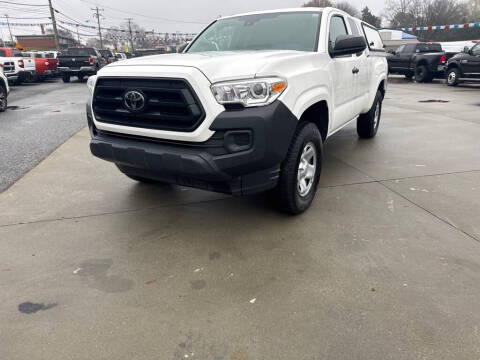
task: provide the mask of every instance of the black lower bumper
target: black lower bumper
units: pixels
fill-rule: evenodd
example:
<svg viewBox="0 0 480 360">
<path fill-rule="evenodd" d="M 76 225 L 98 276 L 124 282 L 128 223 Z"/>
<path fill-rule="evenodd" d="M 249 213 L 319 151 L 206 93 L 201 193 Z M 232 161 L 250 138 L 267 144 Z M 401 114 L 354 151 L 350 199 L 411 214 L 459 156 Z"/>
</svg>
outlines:
<svg viewBox="0 0 480 360">
<path fill-rule="evenodd" d="M 264 107 L 248 108 L 223 112 L 215 119 L 210 128 L 215 133 L 212 138 L 203 143 L 190 143 L 161 140 L 101 131 L 95 128 L 90 111 L 90 106 L 87 105 L 87 116 L 92 138 L 90 147 L 93 155 L 108 161 L 116 163 L 120 170 L 131 175 L 182 185 L 238 195 L 252 194 L 270 189 L 276 186 L 280 171 L 280 165 L 286 155 L 297 124 L 297 119 L 283 103 L 278 101 Z"/>
<path fill-rule="evenodd" d="M 86 67 L 76 68 L 72 68 L 62 67 L 58 68 L 58 70 L 63 76 L 63 74 L 67 74 L 72 76 L 83 75 L 95 75 L 97 72 L 97 68 L 94 66 L 88 66 Z"/>
</svg>

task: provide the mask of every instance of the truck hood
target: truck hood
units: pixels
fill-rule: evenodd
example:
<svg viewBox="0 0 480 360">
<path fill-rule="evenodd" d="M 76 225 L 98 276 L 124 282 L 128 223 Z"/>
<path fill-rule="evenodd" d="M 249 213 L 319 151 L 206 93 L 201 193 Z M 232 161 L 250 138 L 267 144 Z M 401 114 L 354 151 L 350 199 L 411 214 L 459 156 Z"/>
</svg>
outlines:
<svg viewBox="0 0 480 360">
<path fill-rule="evenodd" d="M 145 66 L 177 66 L 194 67 L 203 73 L 211 83 L 227 80 L 231 80 L 252 78 L 267 64 L 273 61 L 283 60 L 286 58 L 303 56 L 307 53 L 298 51 L 278 51 L 246 51 L 224 52 L 184 53 L 156 55 L 137 58 L 116 62 L 108 66 L 110 67 Z"/>
</svg>

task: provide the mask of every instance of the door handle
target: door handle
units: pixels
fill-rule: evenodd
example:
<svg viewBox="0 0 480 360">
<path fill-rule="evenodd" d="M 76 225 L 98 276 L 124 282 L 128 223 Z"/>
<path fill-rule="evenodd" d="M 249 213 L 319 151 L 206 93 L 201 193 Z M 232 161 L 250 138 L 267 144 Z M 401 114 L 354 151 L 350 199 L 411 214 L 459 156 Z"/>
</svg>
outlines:
<svg viewBox="0 0 480 360">
<path fill-rule="evenodd" d="M 360 70 L 356 67 L 355 66 L 352 70 L 353 75 L 354 74 L 358 74 Z"/>
</svg>

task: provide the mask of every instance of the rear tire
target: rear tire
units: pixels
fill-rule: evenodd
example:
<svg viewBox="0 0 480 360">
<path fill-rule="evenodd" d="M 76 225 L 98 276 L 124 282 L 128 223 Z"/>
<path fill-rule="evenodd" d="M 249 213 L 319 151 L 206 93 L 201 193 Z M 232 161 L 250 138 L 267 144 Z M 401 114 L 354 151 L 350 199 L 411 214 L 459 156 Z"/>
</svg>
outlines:
<svg viewBox="0 0 480 360">
<path fill-rule="evenodd" d="M 457 86 L 459 83 L 460 72 L 459 72 L 458 68 L 452 68 L 447 71 L 447 73 L 446 78 L 448 87 L 449 86 Z"/>
<path fill-rule="evenodd" d="M 367 139 L 372 138 L 376 135 L 379 127 L 381 116 L 383 98 L 382 93 L 378 90 L 372 107 L 366 114 L 362 114 L 358 117 L 357 122 L 357 133 L 359 137 Z"/>
<path fill-rule="evenodd" d="M 78 76 L 77 76 L 79 81 L 83 81 L 85 76 L 84 74 L 78 74 Z"/>
<path fill-rule="evenodd" d="M 63 82 L 65 83 L 69 83 L 70 81 L 70 75 L 68 74 L 64 74 L 62 77 Z"/>
<path fill-rule="evenodd" d="M 276 197 L 282 210 L 294 215 L 300 214 L 309 208 L 315 196 L 321 172 L 322 162 L 322 139 L 316 124 L 305 122 L 299 124 L 290 145 L 286 158 L 282 164 L 280 177 L 276 190 Z"/>
<path fill-rule="evenodd" d="M 25 80 L 25 75 L 22 73 L 18 75 L 17 79 L 13 81 L 13 84 L 16 85 L 21 85 Z"/>
<path fill-rule="evenodd" d="M 432 81 L 432 75 L 426 65 L 419 65 L 421 66 L 417 66 L 415 72 L 415 78 L 416 82 L 420 83 L 424 82 L 428 82 Z"/>
<path fill-rule="evenodd" d="M 8 104 L 7 98 L 7 94 L 6 90 L 4 86 L 0 85 L 0 112 L 4 112 L 7 108 Z"/>
</svg>

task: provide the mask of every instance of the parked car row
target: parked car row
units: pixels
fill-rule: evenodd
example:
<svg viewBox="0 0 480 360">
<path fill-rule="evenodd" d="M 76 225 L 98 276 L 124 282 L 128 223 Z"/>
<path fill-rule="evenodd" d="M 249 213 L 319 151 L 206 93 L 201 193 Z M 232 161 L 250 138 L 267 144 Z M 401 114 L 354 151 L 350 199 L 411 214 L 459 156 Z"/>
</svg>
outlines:
<svg viewBox="0 0 480 360">
<path fill-rule="evenodd" d="M 81 80 L 88 76 L 95 74 L 102 67 L 116 61 L 123 60 L 128 58 L 127 54 L 123 53 L 115 53 L 109 49 L 102 50 L 98 50 L 94 48 L 70 48 L 62 52 L 54 51 L 23 51 L 13 48 L 0 48 L 0 64 L 4 74 L 10 84 L 19 85 L 25 82 L 29 82 L 42 81 L 48 78 L 57 76 L 61 76 L 64 82 L 69 82 L 72 75 L 75 76 Z"/>
<path fill-rule="evenodd" d="M 387 58 L 390 74 L 401 74 L 409 79 L 414 78 L 418 82 L 429 82 L 436 78 L 445 78 L 448 86 L 455 86 L 462 82 L 480 82 L 480 43 L 478 43 L 471 48 L 466 47 L 461 53 L 455 54 L 449 54 L 444 52 L 440 44 L 436 43 L 416 43 L 412 44 L 401 45 L 397 50 L 387 54 Z"/>
<path fill-rule="evenodd" d="M 18 85 L 27 82 L 42 81 L 51 77 L 61 76 L 64 82 L 69 82 L 72 75 L 81 80 L 91 75 L 95 75 L 99 69 L 114 62 L 128 58 L 127 54 L 123 53 L 115 53 L 110 50 L 98 50 L 94 48 L 70 48 L 63 52 L 53 51 L 22 51 L 12 48 L 0 48 L 0 112 L 4 112 L 7 108 L 7 100 L 10 89 L 9 84 Z"/>
</svg>

